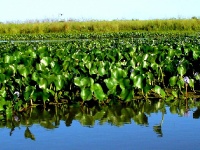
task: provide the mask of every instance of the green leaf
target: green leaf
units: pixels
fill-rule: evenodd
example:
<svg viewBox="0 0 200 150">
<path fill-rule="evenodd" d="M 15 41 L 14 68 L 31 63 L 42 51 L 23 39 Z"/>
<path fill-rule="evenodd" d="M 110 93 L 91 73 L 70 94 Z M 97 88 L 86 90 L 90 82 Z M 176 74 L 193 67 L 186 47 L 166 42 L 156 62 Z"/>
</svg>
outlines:
<svg viewBox="0 0 200 150">
<path fill-rule="evenodd" d="M 120 81 L 118 82 L 120 86 L 121 89 L 125 88 L 128 89 L 131 87 L 130 82 L 130 80 L 128 79 L 120 79 L 122 80 L 118 80 Z"/>
<path fill-rule="evenodd" d="M 154 88 L 155 93 L 159 94 L 161 97 L 165 98 L 165 94 L 166 95 L 164 91 L 160 86 L 156 85 Z"/>
<path fill-rule="evenodd" d="M 40 60 L 40 64 L 45 65 L 43 66 L 48 66 L 50 64 L 51 60 L 51 58 L 49 57 L 44 57 Z"/>
<path fill-rule="evenodd" d="M 105 69 L 104 70 L 104 66 L 99 66 L 98 70 L 98 74 L 101 76 L 105 75 L 107 73 Z"/>
<path fill-rule="evenodd" d="M 65 80 L 64 82 L 64 79 L 62 75 L 57 75 L 55 78 L 55 79 L 54 83 L 56 87 L 56 91 L 61 90 L 63 88 Z"/>
<path fill-rule="evenodd" d="M 180 78 L 177 82 L 177 84 L 179 88 L 179 89 L 184 88 L 184 85 L 185 83 L 183 78 Z"/>
<path fill-rule="evenodd" d="M 108 89 L 109 89 L 109 93 L 107 94 L 114 94 L 116 91 L 116 87 L 118 84 L 117 80 L 114 78 L 107 78 L 109 79 L 104 79 L 104 83 L 105 82 Z"/>
<path fill-rule="evenodd" d="M 24 96 L 25 100 L 30 100 L 30 98 L 31 98 L 33 94 L 35 89 L 37 89 L 33 86 L 27 86 L 25 89 Z"/>
<path fill-rule="evenodd" d="M 117 79 L 118 81 L 123 78 L 127 77 L 127 72 L 124 70 L 120 68 L 116 68 L 116 69 L 111 70 L 111 77 Z"/>
<path fill-rule="evenodd" d="M 23 65 L 19 65 L 17 68 L 19 72 L 22 76 L 27 77 L 30 73 L 30 67 L 29 69 Z"/>
<path fill-rule="evenodd" d="M 138 75 L 133 78 L 134 86 L 135 87 L 141 89 L 143 89 L 144 85 L 143 86 L 143 81 L 144 77 L 142 75 Z"/>
<path fill-rule="evenodd" d="M 91 88 L 82 88 L 81 90 L 81 94 L 80 92 L 81 97 L 84 101 L 89 100 L 93 99 L 92 98 L 92 93 L 90 89 Z"/>
<path fill-rule="evenodd" d="M 169 79 L 170 86 L 175 86 L 178 78 L 177 76 L 174 76 Z"/>
<path fill-rule="evenodd" d="M 38 81 L 39 87 L 39 88 L 44 89 L 46 89 L 48 84 L 47 80 L 43 78 L 39 78 L 39 83 Z"/>
<path fill-rule="evenodd" d="M 32 78 L 31 79 L 37 82 L 38 81 L 40 77 L 38 73 L 36 72 L 35 71 L 32 75 Z"/>
<path fill-rule="evenodd" d="M 91 85 L 91 81 L 90 83 L 91 79 L 88 77 L 75 77 L 74 79 L 74 83 L 76 86 L 83 87 L 89 87 Z"/>
<path fill-rule="evenodd" d="M 6 92 L 5 87 L 2 87 L 0 91 L 0 97 L 6 97 Z"/>
<path fill-rule="evenodd" d="M 53 66 L 51 71 L 55 74 L 59 74 L 61 72 L 61 68 L 59 64 L 56 62 L 55 63 Z"/>
<path fill-rule="evenodd" d="M 194 91 L 194 79 L 189 79 L 189 85 Z"/>
<path fill-rule="evenodd" d="M 132 90 L 130 90 L 125 88 L 123 89 L 122 90 L 122 91 L 120 95 L 121 99 L 126 101 L 130 101 L 133 100 L 134 95 L 134 91 Z"/>
<path fill-rule="evenodd" d="M 13 62 L 13 56 L 6 55 L 4 58 L 4 63 L 12 64 Z"/>
<path fill-rule="evenodd" d="M 93 88 L 91 88 L 94 93 L 94 95 L 97 99 L 101 101 L 105 99 L 106 97 L 106 95 L 104 93 L 102 88 L 100 84 L 96 83 L 91 87 Z"/>
<path fill-rule="evenodd" d="M 182 66 L 177 67 L 177 70 L 178 72 L 181 77 L 186 73 L 186 68 L 185 67 L 181 65 Z"/>
</svg>

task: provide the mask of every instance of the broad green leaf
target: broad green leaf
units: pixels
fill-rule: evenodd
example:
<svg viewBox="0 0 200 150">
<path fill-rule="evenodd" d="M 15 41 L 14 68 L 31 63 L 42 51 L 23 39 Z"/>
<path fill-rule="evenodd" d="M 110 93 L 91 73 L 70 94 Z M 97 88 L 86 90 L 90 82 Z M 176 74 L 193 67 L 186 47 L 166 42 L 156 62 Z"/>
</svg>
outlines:
<svg viewBox="0 0 200 150">
<path fill-rule="evenodd" d="M 149 55 L 148 53 L 147 53 L 143 55 L 143 61 L 146 61 L 148 59 Z"/>
<path fill-rule="evenodd" d="M 121 89 L 125 88 L 128 89 L 131 87 L 130 82 L 130 80 L 128 79 L 120 79 L 122 80 L 118 80 L 120 81 L 118 82 L 120 86 Z"/>
<path fill-rule="evenodd" d="M 32 74 L 32 78 L 31 79 L 37 82 L 39 80 L 40 76 L 37 72 L 35 72 Z"/>
<path fill-rule="evenodd" d="M 13 56 L 6 55 L 4 58 L 4 63 L 12 64 L 13 62 Z"/>
<path fill-rule="evenodd" d="M 134 91 L 132 90 L 131 90 L 124 88 L 121 93 L 120 96 L 122 100 L 129 101 L 133 100 L 134 95 Z"/>
<path fill-rule="evenodd" d="M 195 73 L 195 78 L 196 80 L 200 80 L 200 73 Z"/>
<path fill-rule="evenodd" d="M 56 91 L 58 91 L 62 89 L 64 85 L 65 82 L 63 76 L 61 75 L 57 75 L 55 78 L 55 79 L 54 83 L 56 87 Z"/>
<path fill-rule="evenodd" d="M 31 96 L 33 95 L 34 91 L 36 88 L 33 86 L 27 86 L 25 89 L 24 96 L 25 100 L 30 100 Z"/>
<path fill-rule="evenodd" d="M 194 79 L 189 79 L 189 85 L 194 91 Z"/>
<path fill-rule="evenodd" d="M 46 89 L 48 84 L 47 80 L 43 78 L 39 78 L 39 83 L 38 81 L 39 87 L 39 88 L 44 89 Z"/>
<path fill-rule="evenodd" d="M 175 50 L 173 49 L 169 49 L 168 51 L 168 55 L 170 58 L 174 58 L 173 57 L 175 54 Z"/>
<path fill-rule="evenodd" d="M 51 70 L 54 74 L 59 74 L 61 71 L 61 67 L 60 66 L 56 61 L 55 63 Z"/>
<path fill-rule="evenodd" d="M 200 56 L 200 52 L 197 48 L 197 50 L 193 50 L 193 56 L 194 60 L 197 60 Z"/>
<path fill-rule="evenodd" d="M 0 112 L 3 111 L 4 111 L 4 105 L 6 105 L 6 100 L 2 97 L 0 97 Z"/>
<path fill-rule="evenodd" d="M 104 83 L 105 82 L 108 89 L 110 90 L 111 94 L 114 94 L 116 91 L 116 87 L 118 84 L 117 80 L 114 78 L 107 78 L 109 79 L 104 79 Z"/>
<path fill-rule="evenodd" d="M 169 79 L 170 86 L 175 86 L 178 78 L 177 76 L 174 76 Z"/>
<path fill-rule="evenodd" d="M 30 67 L 29 70 L 27 66 L 26 68 L 24 65 L 19 65 L 17 68 L 19 72 L 22 76 L 27 77 L 30 73 Z"/>
<path fill-rule="evenodd" d="M 81 94 L 80 92 L 81 97 L 84 101 L 89 100 L 93 99 L 92 98 L 92 93 L 90 89 L 91 88 L 82 88 L 81 90 Z"/>
<path fill-rule="evenodd" d="M 143 81 L 144 77 L 142 75 L 138 75 L 133 78 L 134 86 L 135 87 L 141 89 L 143 89 L 144 85 L 143 86 Z"/>
<path fill-rule="evenodd" d="M 6 67 L 5 70 L 4 74 L 7 75 L 4 77 L 9 78 L 10 78 L 10 77 L 15 75 L 16 71 L 16 66 L 12 65 L 10 65 Z"/>
<path fill-rule="evenodd" d="M 182 66 L 177 67 L 178 72 L 181 77 L 186 73 L 186 68 L 185 67 L 181 65 Z"/>
<path fill-rule="evenodd" d="M 90 75 L 95 74 L 97 74 L 98 70 L 97 72 L 97 68 L 95 64 L 93 63 L 91 68 L 89 70 Z"/>
<path fill-rule="evenodd" d="M 145 74 L 147 74 L 147 83 L 150 85 L 152 85 L 155 80 L 155 78 L 153 74 L 154 73 L 149 72 Z"/>
<path fill-rule="evenodd" d="M 36 52 L 32 49 L 28 49 L 30 50 L 27 50 L 27 54 L 31 57 L 29 58 L 36 58 L 37 56 Z"/>
<path fill-rule="evenodd" d="M 99 67 L 98 70 L 99 75 L 102 76 L 106 74 L 106 70 L 102 67 Z"/>
<path fill-rule="evenodd" d="M 154 88 L 155 93 L 159 94 L 161 97 L 165 98 L 165 94 L 166 95 L 164 91 L 160 86 L 156 85 Z"/>
<path fill-rule="evenodd" d="M 142 67 L 143 68 L 147 68 L 149 65 L 150 64 L 146 61 L 142 61 L 142 65 L 141 63 Z"/>
<path fill-rule="evenodd" d="M 0 97 L 6 97 L 6 92 L 5 87 L 2 87 L 0 91 Z"/>
<path fill-rule="evenodd" d="M 48 66 L 50 64 L 51 60 L 51 58 L 49 57 L 44 57 L 40 60 L 40 64 L 45 65 L 43 66 Z"/>
<path fill-rule="evenodd" d="M 75 85 L 81 87 L 86 87 L 90 86 L 90 78 L 88 77 L 75 77 L 74 80 Z"/>
<path fill-rule="evenodd" d="M 106 95 L 104 93 L 102 88 L 100 84 L 96 83 L 92 86 L 92 91 L 94 92 L 94 96 L 99 100 L 101 101 L 105 99 L 106 97 Z"/>
<path fill-rule="evenodd" d="M 183 78 L 179 78 L 181 79 L 178 79 L 177 84 L 179 88 L 179 89 L 184 88 L 184 86 L 185 82 L 184 82 Z"/>
<path fill-rule="evenodd" d="M 120 68 L 116 68 L 116 69 L 111 70 L 111 77 L 116 79 L 119 80 L 123 78 L 127 77 L 127 72 L 124 70 Z"/>
<path fill-rule="evenodd" d="M 44 71 L 45 69 L 45 65 L 42 63 L 38 64 L 36 64 L 36 70 L 39 71 Z"/>
</svg>

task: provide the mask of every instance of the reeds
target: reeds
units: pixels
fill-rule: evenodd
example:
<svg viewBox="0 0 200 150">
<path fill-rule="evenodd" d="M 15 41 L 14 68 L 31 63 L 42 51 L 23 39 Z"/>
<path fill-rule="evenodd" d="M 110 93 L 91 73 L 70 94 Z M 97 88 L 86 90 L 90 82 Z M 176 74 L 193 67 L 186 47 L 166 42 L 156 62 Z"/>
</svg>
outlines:
<svg viewBox="0 0 200 150">
<path fill-rule="evenodd" d="M 17 23 L 1 23 L 0 26 L 0 34 L 18 34 L 31 33 L 35 34 L 52 33 L 75 33 L 96 32 L 113 32 L 134 31 L 180 31 L 199 32 L 200 30 L 200 19 L 194 18 L 196 19 L 177 19 L 155 20 L 125 20 L 103 21 L 76 21 L 56 22 L 58 21 L 52 22 L 41 22 L 35 21 L 37 22 Z"/>
</svg>

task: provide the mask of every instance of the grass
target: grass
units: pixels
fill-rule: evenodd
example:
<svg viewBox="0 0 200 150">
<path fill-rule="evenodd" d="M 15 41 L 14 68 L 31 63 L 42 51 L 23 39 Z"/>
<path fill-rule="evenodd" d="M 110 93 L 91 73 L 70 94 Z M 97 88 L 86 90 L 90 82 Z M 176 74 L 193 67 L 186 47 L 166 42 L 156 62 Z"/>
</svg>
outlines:
<svg viewBox="0 0 200 150">
<path fill-rule="evenodd" d="M 108 32 L 113 32 L 134 31 L 168 31 L 175 31 L 182 32 L 180 31 L 191 32 L 200 32 L 200 19 L 195 18 L 193 19 L 177 19 L 155 20 L 126 20 L 104 21 L 85 21 L 81 22 L 77 21 L 57 22 L 38 22 L 16 23 L 1 23 L 0 26 L 0 34 L 33 34 L 54 33 L 80 33 L 101 32 L 105 33 Z"/>
</svg>

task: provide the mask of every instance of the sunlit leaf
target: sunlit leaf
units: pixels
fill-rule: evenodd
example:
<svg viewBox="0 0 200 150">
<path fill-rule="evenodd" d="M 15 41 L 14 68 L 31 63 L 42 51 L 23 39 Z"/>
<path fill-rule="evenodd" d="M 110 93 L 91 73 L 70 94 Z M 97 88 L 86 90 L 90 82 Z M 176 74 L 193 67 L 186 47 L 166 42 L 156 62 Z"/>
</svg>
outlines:
<svg viewBox="0 0 200 150">
<path fill-rule="evenodd" d="M 90 89 L 91 88 L 82 88 L 81 90 L 81 94 L 80 92 L 81 97 L 84 101 L 89 100 L 93 99 L 92 98 L 92 93 Z"/>
<path fill-rule="evenodd" d="M 100 84 L 96 83 L 92 86 L 92 91 L 93 91 L 96 98 L 101 101 L 104 100 L 104 99 L 106 96 L 104 93 L 102 88 Z"/>
<path fill-rule="evenodd" d="M 175 86 L 178 78 L 177 76 L 174 76 L 169 79 L 170 86 Z"/>
<path fill-rule="evenodd" d="M 165 94 L 166 96 L 165 92 L 160 86 L 156 85 L 154 88 L 155 93 L 159 94 L 161 97 L 165 98 Z"/>
<path fill-rule="evenodd" d="M 181 75 L 179 76 L 183 76 L 186 72 L 186 68 L 184 66 L 180 66 L 178 68 L 177 66 L 178 73 Z"/>
</svg>

